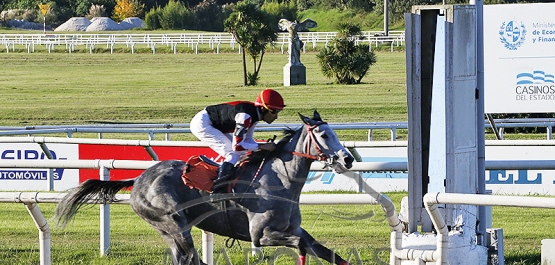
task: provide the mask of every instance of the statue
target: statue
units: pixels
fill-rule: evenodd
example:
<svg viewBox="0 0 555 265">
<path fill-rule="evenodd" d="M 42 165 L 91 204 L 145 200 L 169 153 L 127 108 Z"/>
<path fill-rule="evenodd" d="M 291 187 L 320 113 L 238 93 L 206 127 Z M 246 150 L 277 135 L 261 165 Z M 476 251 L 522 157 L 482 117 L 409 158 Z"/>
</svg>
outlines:
<svg viewBox="0 0 555 265">
<path fill-rule="evenodd" d="M 287 30 L 289 33 L 289 46 L 288 50 L 289 54 L 289 65 L 295 66 L 296 65 L 303 65 L 300 61 L 300 52 L 303 46 L 303 42 L 300 39 L 298 35 L 298 31 L 307 30 L 305 29 L 317 27 L 317 23 L 310 19 L 306 19 L 301 22 L 296 21 L 289 21 L 286 19 L 280 19 L 278 26 L 280 30 Z"/>
</svg>

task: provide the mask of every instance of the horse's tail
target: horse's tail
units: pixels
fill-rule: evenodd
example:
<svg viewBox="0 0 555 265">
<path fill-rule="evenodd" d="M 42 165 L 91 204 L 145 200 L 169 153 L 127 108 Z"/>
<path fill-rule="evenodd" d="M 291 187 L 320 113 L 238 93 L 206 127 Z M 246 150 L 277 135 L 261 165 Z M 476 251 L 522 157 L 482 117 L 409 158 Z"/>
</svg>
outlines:
<svg viewBox="0 0 555 265">
<path fill-rule="evenodd" d="M 89 179 L 70 191 L 55 208 L 54 219 L 61 228 L 65 227 L 83 205 L 89 202 L 99 203 L 103 204 L 112 203 L 118 201 L 115 197 L 117 192 L 124 188 L 133 186 L 135 179 L 116 181 L 106 181 Z"/>
</svg>

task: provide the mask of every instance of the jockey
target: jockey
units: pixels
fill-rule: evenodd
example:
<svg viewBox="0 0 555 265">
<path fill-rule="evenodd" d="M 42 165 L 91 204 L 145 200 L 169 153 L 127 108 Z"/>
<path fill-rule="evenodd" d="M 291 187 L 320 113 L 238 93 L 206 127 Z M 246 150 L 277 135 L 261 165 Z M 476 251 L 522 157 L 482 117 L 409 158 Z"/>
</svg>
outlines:
<svg viewBox="0 0 555 265">
<path fill-rule="evenodd" d="M 220 166 L 217 179 L 214 182 L 212 193 L 221 193 L 226 191 L 226 185 L 221 184 L 229 179 L 231 171 L 242 155 L 246 154 L 247 151 L 262 150 L 267 150 L 271 151 L 275 149 L 275 145 L 273 142 L 265 143 L 257 143 L 253 137 L 255 127 L 260 120 L 264 121 L 269 124 L 276 120 L 280 111 L 285 107 L 282 96 L 276 91 L 272 89 L 264 89 L 257 97 L 255 102 L 243 101 L 237 101 L 208 106 L 193 117 L 190 124 L 191 132 L 201 141 L 207 144 L 212 149 L 224 158 L 223 162 Z"/>
</svg>

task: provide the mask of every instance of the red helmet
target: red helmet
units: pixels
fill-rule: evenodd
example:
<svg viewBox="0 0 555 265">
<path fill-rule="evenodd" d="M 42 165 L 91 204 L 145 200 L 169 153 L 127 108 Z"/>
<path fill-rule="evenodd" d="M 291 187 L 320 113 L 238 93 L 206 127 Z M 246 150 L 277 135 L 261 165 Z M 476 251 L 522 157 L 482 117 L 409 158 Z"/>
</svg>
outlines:
<svg viewBox="0 0 555 265">
<path fill-rule="evenodd" d="M 272 89 L 265 89 L 258 95 L 255 102 L 255 106 L 263 107 L 269 110 L 281 110 L 287 105 L 284 105 L 284 101 L 281 95 L 276 91 Z"/>
</svg>

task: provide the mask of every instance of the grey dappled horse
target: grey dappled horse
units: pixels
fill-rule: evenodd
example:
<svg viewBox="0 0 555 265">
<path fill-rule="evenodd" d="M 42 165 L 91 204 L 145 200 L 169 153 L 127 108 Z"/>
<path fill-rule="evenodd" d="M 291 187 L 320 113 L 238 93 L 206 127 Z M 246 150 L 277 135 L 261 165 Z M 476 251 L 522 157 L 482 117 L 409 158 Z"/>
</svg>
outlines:
<svg viewBox="0 0 555 265">
<path fill-rule="evenodd" d="M 118 181 L 87 180 L 70 192 L 56 208 L 55 215 L 60 225 L 65 225 L 88 199 L 95 198 L 100 202 L 108 203 L 115 200 L 115 194 L 121 189 L 133 186 L 130 203 L 134 211 L 154 228 L 166 241 L 171 248 L 173 264 L 202 264 L 195 249 L 190 232 L 192 226 L 223 236 L 252 242 L 255 247 L 270 246 L 284 246 L 297 248 L 299 252 L 299 264 L 303 264 L 307 253 L 313 255 L 332 263 L 344 265 L 349 263 L 333 252 L 319 243 L 306 231 L 301 226 L 301 215 L 298 202 L 301 191 L 309 172 L 310 166 L 316 160 L 322 161 L 338 173 L 343 173 L 352 167 L 353 158 L 340 142 L 335 133 L 328 124 L 322 121 L 318 112 L 314 110 L 314 118 L 309 118 L 299 114 L 304 124 L 299 130 L 285 130 L 285 137 L 277 142 L 276 150 L 269 152 L 254 152 L 249 158 L 247 164 L 235 170 L 238 178 L 233 189 L 235 193 L 217 195 L 223 196 L 222 200 L 228 201 L 226 205 L 209 201 L 208 193 L 187 187 L 183 182 L 181 177 L 185 162 L 174 160 L 163 161 L 147 169 L 135 179 Z"/>
</svg>

